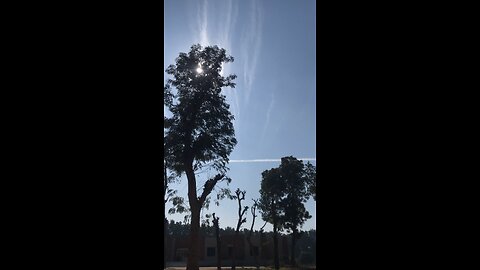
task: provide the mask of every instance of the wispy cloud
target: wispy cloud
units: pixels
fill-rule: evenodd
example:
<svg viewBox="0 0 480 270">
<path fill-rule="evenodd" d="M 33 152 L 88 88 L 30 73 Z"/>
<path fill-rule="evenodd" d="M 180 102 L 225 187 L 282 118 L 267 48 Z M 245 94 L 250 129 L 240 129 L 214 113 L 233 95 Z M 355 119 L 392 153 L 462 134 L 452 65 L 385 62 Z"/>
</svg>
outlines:
<svg viewBox="0 0 480 270">
<path fill-rule="evenodd" d="M 226 50 L 228 54 L 234 54 L 232 49 L 232 34 L 235 30 L 236 21 L 238 16 L 238 2 L 231 0 L 226 0 L 221 3 L 223 4 L 221 14 L 223 14 L 218 25 L 220 26 L 219 29 L 218 45 Z M 225 93 L 227 99 L 231 105 L 232 111 L 235 118 L 234 123 L 235 128 L 238 129 L 240 113 L 239 98 L 238 100 L 237 89 L 228 89 Z M 231 67 L 228 63 L 227 65 L 222 65 L 222 75 L 228 75 L 232 72 Z"/>
<path fill-rule="evenodd" d="M 245 29 L 243 33 L 242 52 L 242 56 L 244 60 L 243 75 L 244 82 L 245 86 L 245 101 L 248 105 L 253 82 L 255 78 L 256 68 L 261 45 L 262 37 L 262 23 L 263 19 L 261 7 L 258 5 L 259 1 L 252 0 L 250 10 L 250 18 L 249 23 Z"/>
<path fill-rule="evenodd" d="M 270 119 L 273 108 L 275 104 L 275 98 L 273 90 L 271 96 L 271 97 L 269 105 L 266 116 L 266 120 L 264 125 L 261 137 L 261 139 L 262 141 L 264 137 L 268 127 L 269 127 Z"/>
<path fill-rule="evenodd" d="M 201 7 L 197 11 L 197 24 L 199 27 L 199 37 L 200 43 L 202 46 L 209 45 L 208 32 L 207 33 L 208 25 L 208 1 L 204 0 Z"/>
<path fill-rule="evenodd" d="M 228 0 L 213 3 L 206 0 L 198 2 L 196 6 L 196 17 L 194 34 L 196 42 L 203 46 L 213 45 L 217 45 L 222 48 L 226 49 L 228 54 L 235 55 L 232 51 L 232 33 L 234 33 L 238 14 L 238 1 Z M 240 113 L 240 107 L 238 94 L 236 89 L 232 89 L 226 88 L 225 94 L 228 102 L 231 106 L 232 112 L 235 118 L 234 125 L 237 130 L 238 128 Z M 226 65 L 222 66 L 222 75 L 228 75 L 232 72 L 230 63 Z M 215 31 L 211 32 L 213 28 Z"/>
<path fill-rule="evenodd" d="M 228 162 L 233 163 L 247 163 L 264 162 L 281 162 L 281 159 L 250 159 L 246 160 L 231 160 Z M 298 158 L 298 160 L 309 161 L 316 161 L 316 158 Z"/>
</svg>

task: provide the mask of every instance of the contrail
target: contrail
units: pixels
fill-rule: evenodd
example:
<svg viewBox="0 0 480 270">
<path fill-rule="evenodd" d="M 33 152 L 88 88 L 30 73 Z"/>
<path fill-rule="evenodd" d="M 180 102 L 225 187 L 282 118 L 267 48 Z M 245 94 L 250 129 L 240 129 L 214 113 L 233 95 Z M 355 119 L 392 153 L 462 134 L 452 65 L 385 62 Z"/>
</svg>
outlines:
<svg viewBox="0 0 480 270">
<path fill-rule="evenodd" d="M 251 159 L 247 160 L 231 160 L 228 162 L 233 163 L 244 163 L 261 162 L 281 162 L 281 159 Z M 298 158 L 298 160 L 309 161 L 316 161 L 316 158 Z"/>
</svg>

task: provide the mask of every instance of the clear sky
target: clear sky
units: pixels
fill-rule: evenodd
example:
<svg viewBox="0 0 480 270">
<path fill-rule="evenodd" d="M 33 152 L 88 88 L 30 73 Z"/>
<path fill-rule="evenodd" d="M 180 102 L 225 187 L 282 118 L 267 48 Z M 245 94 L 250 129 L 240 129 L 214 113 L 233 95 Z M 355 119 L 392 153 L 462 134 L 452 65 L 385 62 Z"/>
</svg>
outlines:
<svg viewBox="0 0 480 270">
<path fill-rule="evenodd" d="M 233 73 L 237 75 L 235 90 L 227 87 L 224 91 L 231 110 L 235 117 L 234 126 L 238 143 L 230 156 L 229 175 L 232 179 L 230 187 L 234 191 L 237 187 L 247 191 L 245 205 L 252 206 L 252 198 L 258 198 L 262 171 L 279 166 L 279 158 L 291 155 L 298 158 L 308 158 L 316 166 L 316 13 L 315 0 L 164 0 L 164 69 L 173 62 L 180 52 L 188 52 L 191 45 L 198 43 L 202 45 L 217 45 L 227 50 L 236 60 L 232 63 L 225 64 L 223 72 L 225 75 Z M 211 204 L 209 210 L 203 210 L 203 214 L 215 212 L 220 218 L 220 227 L 235 227 L 238 218 L 236 202 L 224 199 L 219 207 Z M 307 209 L 313 217 L 304 224 L 303 229 L 308 230 L 316 227 L 315 217 L 316 207 L 315 201 L 311 199 L 306 204 Z M 175 186 L 186 199 L 187 188 L 186 177 Z M 199 188 L 215 172 L 208 172 L 198 176 L 197 184 Z M 241 228 L 250 228 L 252 217 L 248 210 L 247 221 Z M 255 229 L 259 229 L 264 223 L 259 216 L 255 222 Z M 168 219 L 183 220 L 183 215 L 167 215 Z M 268 223 L 265 228 L 269 232 L 273 227 Z M 164 73 L 165 82 L 168 74 Z M 165 115 L 170 114 L 164 109 Z"/>
</svg>

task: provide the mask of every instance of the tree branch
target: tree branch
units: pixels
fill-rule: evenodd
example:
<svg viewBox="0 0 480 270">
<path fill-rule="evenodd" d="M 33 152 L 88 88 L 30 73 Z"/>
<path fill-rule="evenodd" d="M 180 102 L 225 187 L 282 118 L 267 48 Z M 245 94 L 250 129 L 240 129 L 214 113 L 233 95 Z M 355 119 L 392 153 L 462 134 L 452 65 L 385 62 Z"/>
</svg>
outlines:
<svg viewBox="0 0 480 270">
<path fill-rule="evenodd" d="M 202 206 L 205 201 L 207 196 L 211 193 L 217 182 L 221 180 L 226 175 L 222 174 L 217 174 L 214 178 L 210 179 L 205 182 L 203 191 L 201 195 L 198 199 L 201 206 Z"/>
</svg>

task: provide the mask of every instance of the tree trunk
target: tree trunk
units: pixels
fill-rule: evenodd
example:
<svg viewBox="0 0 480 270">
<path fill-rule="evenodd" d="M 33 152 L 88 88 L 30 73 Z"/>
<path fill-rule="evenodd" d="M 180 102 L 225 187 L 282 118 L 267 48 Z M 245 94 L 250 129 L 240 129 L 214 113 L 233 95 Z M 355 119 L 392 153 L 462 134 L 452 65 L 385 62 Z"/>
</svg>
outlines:
<svg viewBox="0 0 480 270">
<path fill-rule="evenodd" d="M 166 269 L 166 263 L 167 259 L 166 252 L 167 248 L 166 246 L 167 242 L 168 230 L 168 222 L 166 218 L 164 220 L 164 255 L 163 268 Z M 169 250 L 171 249 L 169 248 L 168 248 Z"/>
<path fill-rule="evenodd" d="M 186 270 L 199 270 L 199 240 L 200 220 L 200 216 L 201 206 L 197 198 L 196 184 L 196 180 L 194 172 L 191 163 L 190 166 L 186 166 L 186 170 L 185 170 L 188 182 L 188 194 L 189 202 L 191 213 L 190 236 L 190 241 L 188 257 L 187 266 Z"/>
<path fill-rule="evenodd" d="M 221 244 L 220 239 L 217 231 L 217 270 L 221 270 Z"/>
<path fill-rule="evenodd" d="M 232 261 L 232 265 L 231 269 L 234 270 L 235 270 L 236 266 L 236 252 L 238 247 L 237 242 L 238 244 L 238 231 L 236 231 L 234 235 L 234 246 L 232 254 L 233 256 Z"/>
<path fill-rule="evenodd" d="M 219 233 L 220 233 L 218 217 L 215 217 L 215 213 L 213 213 L 213 221 L 215 229 L 216 238 L 217 248 L 217 270 L 221 270 L 221 244 L 220 237 Z"/>
<path fill-rule="evenodd" d="M 260 232 L 260 237 L 259 252 L 260 258 L 260 262 L 263 266 L 264 261 L 263 263 L 264 254 L 263 256 L 264 252 L 265 253 L 264 249 L 265 243 L 263 229 L 261 229 Z"/>
<path fill-rule="evenodd" d="M 291 266 L 294 267 L 296 266 L 295 253 L 295 247 L 296 239 L 297 235 L 296 230 L 293 230 L 292 234 L 291 251 Z"/>
<path fill-rule="evenodd" d="M 279 270 L 279 262 L 278 245 L 277 228 L 276 222 L 274 222 L 273 226 L 273 230 L 274 236 L 273 234 L 274 246 L 274 265 L 276 270 Z"/>
<path fill-rule="evenodd" d="M 191 215 L 190 238 L 190 245 L 187 264 L 187 270 L 199 270 L 199 251 L 200 253 L 199 246 L 199 242 L 200 220 L 200 207 L 191 207 Z"/>
<path fill-rule="evenodd" d="M 167 200 L 165 198 L 167 186 L 168 181 L 167 180 L 167 170 L 165 165 L 164 167 L 164 183 L 163 194 L 162 194 L 164 199 L 163 212 L 165 216 L 164 221 L 164 257 L 163 268 L 166 269 L 166 241 L 167 235 L 168 229 L 167 231 L 168 222 L 166 218 L 166 216 L 165 209 Z"/>
</svg>

